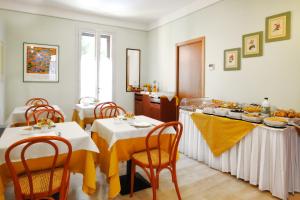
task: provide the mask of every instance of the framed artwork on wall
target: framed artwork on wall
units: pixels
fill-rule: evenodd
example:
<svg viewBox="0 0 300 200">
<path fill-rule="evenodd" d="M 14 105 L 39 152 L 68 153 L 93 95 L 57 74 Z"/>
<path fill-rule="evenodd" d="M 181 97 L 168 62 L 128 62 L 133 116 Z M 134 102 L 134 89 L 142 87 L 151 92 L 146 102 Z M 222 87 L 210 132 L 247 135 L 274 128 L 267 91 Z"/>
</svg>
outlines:
<svg viewBox="0 0 300 200">
<path fill-rule="evenodd" d="M 30 43 L 23 43 L 23 82 L 59 82 L 59 45 L 50 45 Z"/>
<path fill-rule="evenodd" d="M 277 41 L 286 40 L 290 39 L 291 25 L 291 12 L 286 12 L 284 13 L 283 13 L 267 17 L 266 20 L 266 42 L 272 42 Z"/>
<path fill-rule="evenodd" d="M 230 49 L 224 50 L 224 71 L 229 71 L 240 70 L 241 66 L 241 48 L 232 48 L 234 49 Z"/>
<path fill-rule="evenodd" d="M 249 34 L 243 35 L 242 40 L 243 38 L 243 45 L 242 49 L 243 55 L 244 58 L 251 57 L 263 56 L 263 33 L 262 31 L 260 32 L 251 33 Z"/>
</svg>

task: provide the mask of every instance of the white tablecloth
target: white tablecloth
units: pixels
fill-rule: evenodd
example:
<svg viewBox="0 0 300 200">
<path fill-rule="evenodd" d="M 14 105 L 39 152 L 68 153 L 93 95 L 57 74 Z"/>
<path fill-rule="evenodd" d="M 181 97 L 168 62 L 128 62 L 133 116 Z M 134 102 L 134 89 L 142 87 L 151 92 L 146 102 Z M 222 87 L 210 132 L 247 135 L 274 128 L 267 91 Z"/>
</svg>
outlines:
<svg viewBox="0 0 300 200">
<path fill-rule="evenodd" d="M 16 123 L 26 123 L 25 113 L 26 111 L 30 106 L 21 106 L 23 107 L 18 107 L 14 108 L 14 109 L 9 116 L 9 117 L 7 121 L 8 126 L 10 126 Z M 66 121 L 66 117 L 62 110 L 58 107 L 60 106 L 54 105 L 50 105 L 52 106 L 57 110 L 61 112 L 63 115 Z"/>
<path fill-rule="evenodd" d="M 134 120 L 121 120 L 114 118 L 101 119 L 95 120 L 92 126 L 91 131 L 99 134 L 101 138 L 102 138 L 106 141 L 110 148 L 119 140 L 133 138 L 146 137 L 150 130 L 154 128 L 154 126 L 158 125 L 163 123 L 163 122 L 144 116 L 136 116 Z M 153 124 L 152 125 L 146 128 L 137 128 L 129 124 L 135 122 L 133 121 L 143 122 L 147 122 L 151 124 Z M 168 128 L 164 131 L 171 134 L 176 132 L 173 128 L 172 128 Z"/>
<path fill-rule="evenodd" d="M 184 128 L 183 135 L 179 147 L 179 151 L 192 158 L 205 163 L 212 168 L 228 173 L 246 181 L 253 185 L 258 185 L 259 190 L 268 190 L 275 196 L 282 199 L 287 199 L 288 195 L 288 192 L 300 192 L 300 138 L 294 127 L 290 127 L 283 129 L 276 129 L 267 127 L 259 126 L 250 133 L 237 144 L 228 151 L 217 157 L 214 156 L 201 134 L 190 117 L 190 112 L 180 110 L 179 121 L 183 122 Z"/>
<path fill-rule="evenodd" d="M 89 134 L 86 133 L 77 123 L 73 122 L 67 122 L 63 123 L 57 123 L 55 127 L 50 129 L 45 133 L 41 133 L 41 130 L 24 130 L 29 127 L 6 128 L 0 139 L 0 165 L 5 163 L 5 152 L 10 145 L 22 139 L 36 136 L 51 135 L 57 135 L 60 131 L 60 136 L 66 139 L 71 143 L 72 147 L 72 151 L 85 150 L 96 152 L 99 152 L 98 148 L 92 140 Z M 30 159 L 35 158 L 45 157 L 53 155 L 54 152 L 52 147 L 45 144 L 36 144 L 27 150 L 26 158 Z M 10 159 L 17 161 L 20 160 L 20 153 L 23 146 L 18 146 L 20 147 L 14 149 L 11 153 Z M 58 145 L 60 154 L 66 153 L 67 151 L 66 145 L 58 141 L 54 143 Z"/>
<path fill-rule="evenodd" d="M 82 120 L 86 118 L 94 118 L 94 109 L 96 105 L 90 105 L 76 104 L 75 106 L 75 110 L 79 112 L 78 113 L 80 120 Z"/>
</svg>

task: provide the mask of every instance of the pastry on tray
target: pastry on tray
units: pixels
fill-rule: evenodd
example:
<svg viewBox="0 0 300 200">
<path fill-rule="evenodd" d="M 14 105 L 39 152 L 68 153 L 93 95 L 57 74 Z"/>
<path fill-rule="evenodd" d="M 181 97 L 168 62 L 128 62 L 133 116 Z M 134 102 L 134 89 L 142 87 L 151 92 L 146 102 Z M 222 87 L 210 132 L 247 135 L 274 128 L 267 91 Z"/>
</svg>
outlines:
<svg viewBox="0 0 300 200">
<path fill-rule="evenodd" d="M 245 106 L 243 109 L 245 112 L 250 113 L 260 113 L 262 109 L 261 106 L 257 105 L 247 105 L 249 106 Z"/>
</svg>

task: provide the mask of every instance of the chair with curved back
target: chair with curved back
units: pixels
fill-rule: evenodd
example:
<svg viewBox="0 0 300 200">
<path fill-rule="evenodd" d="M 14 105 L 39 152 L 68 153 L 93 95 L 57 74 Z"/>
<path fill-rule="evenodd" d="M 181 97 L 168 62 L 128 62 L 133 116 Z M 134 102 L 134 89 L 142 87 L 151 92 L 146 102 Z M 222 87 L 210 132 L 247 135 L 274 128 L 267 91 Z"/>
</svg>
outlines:
<svg viewBox="0 0 300 200">
<path fill-rule="evenodd" d="M 31 106 L 28 108 L 27 109 L 25 112 L 25 118 L 28 125 L 28 120 L 30 123 L 35 121 L 34 118 L 33 114 L 31 113 L 34 111 L 44 109 L 51 109 L 55 110 L 56 109 L 52 106 L 48 105 L 35 105 Z M 30 119 L 31 116 L 34 119 Z"/>
<path fill-rule="evenodd" d="M 40 119 L 49 119 L 56 123 L 64 122 L 64 118 L 63 114 L 59 111 L 54 109 L 50 109 L 44 108 L 45 109 L 41 109 L 33 110 L 30 116 L 27 121 L 27 125 L 30 125 L 30 117 L 32 116 L 34 120 L 34 124 L 38 123 Z"/>
<path fill-rule="evenodd" d="M 41 105 L 49 105 L 48 101 L 46 99 L 42 98 L 32 98 L 28 100 L 25 104 L 26 106 Z"/>
<path fill-rule="evenodd" d="M 22 200 L 28 199 L 32 200 L 45 199 L 54 199 L 53 196 L 59 193 L 59 200 L 67 200 L 70 176 L 69 165 L 72 152 L 72 147 L 69 141 L 61 137 L 53 136 L 41 136 L 39 137 L 33 137 L 21 140 L 13 144 L 7 149 L 5 153 L 5 157 L 6 163 L 13 180 L 15 195 L 15 199 Z M 50 160 L 50 166 L 43 166 L 47 169 L 40 171 L 34 171 L 29 168 L 31 168 L 25 157 L 26 151 L 36 144 L 47 144 L 53 148 L 55 153 L 54 152 L 53 160 Z M 24 173 L 20 174 L 17 173 L 17 170 L 14 165 L 10 158 L 10 155 L 14 148 L 22 146 L 20 157 L 21 161 L 19 162 L 23 165 Z M 62 142 L 67 148 L 67 153 L 63 160 L 58 162 L 59 149 L 55 142 Z"/>
<path fill-rule="evenodd" d="M 102 118 L 110 118 L 117 117 L 119 115 L 125 115 L 126 113 L 125 109 L 124 109 L 121 107 L 117 105 L 113 105 L 115 106 L 106 106 L 101 109 L 100 112 L 102 116 Z"/>
<path fill-rule="evenodd" d="M 136 166 L 141 167 L 146 173 L 151 183 L 153 195 L 153 200 L 156 200 L 156 191 L 159 186 L 159 174 L 163 169 L 167 169 L 171 172 L 172 178 L 173 183 L 174 183 L 178 199 L 181 199 L 181 197 L 177 181 L 176 168 L 176 162 L 179 142 L 182 134 L 183 125 L 180 122 L 174 121 L 172 122 L 168 122 L 157 126 L 152 129 L 148 134 L 145 141 L 146 149 L 145 151 L 134 153 L 131 157 L 132 162 L 131 169 L 131 178 L 130 195 L 132 198 L 133 192 L 134 182 L 134 178 L 136 170 Z M 176 132 L 175 134 L 169 134 L 168 132 L 169 128 L 173 128 Z M 154 139 L 156 141 L 154 146 L 149 142 Z"/>
<path fill-rule="evenodd" d="M 95 106 L 94 111 L 94 115 L 95 119 L 97 119 L 110 118 L 115 117 L 123 112 L 126 113 L 126 111 L 115 103 L 113 102 L 103 102 L 105 103 L 101 103 Z"/>
</svg>

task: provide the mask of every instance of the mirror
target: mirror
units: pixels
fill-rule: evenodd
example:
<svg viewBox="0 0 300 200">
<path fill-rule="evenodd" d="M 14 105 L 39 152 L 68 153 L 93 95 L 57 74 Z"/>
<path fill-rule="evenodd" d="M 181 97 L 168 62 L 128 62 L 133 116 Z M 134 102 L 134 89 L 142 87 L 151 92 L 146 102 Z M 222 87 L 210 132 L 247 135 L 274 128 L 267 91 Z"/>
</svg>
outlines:
<svg viewBox="0 0 300 200">
<path fill-rule="evenodd" d="M 135 92 L 139 91 L 140 85 L 140 72 L 141 54 L 141 50 L 139 49 L 133 49 L 127 48 L 126 51 L 126 91 L 129 92 Z"/>
</svg>

